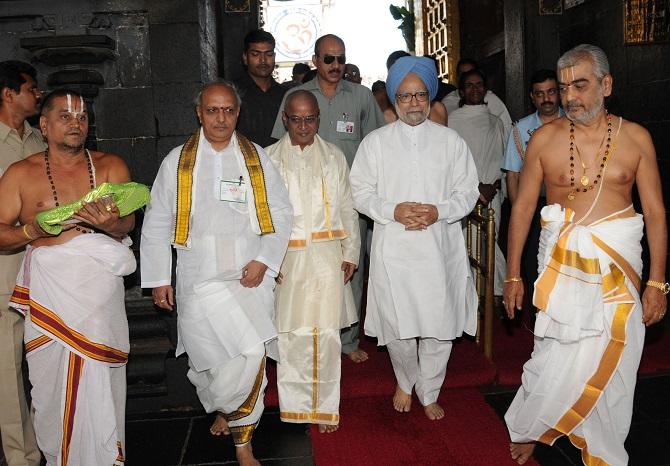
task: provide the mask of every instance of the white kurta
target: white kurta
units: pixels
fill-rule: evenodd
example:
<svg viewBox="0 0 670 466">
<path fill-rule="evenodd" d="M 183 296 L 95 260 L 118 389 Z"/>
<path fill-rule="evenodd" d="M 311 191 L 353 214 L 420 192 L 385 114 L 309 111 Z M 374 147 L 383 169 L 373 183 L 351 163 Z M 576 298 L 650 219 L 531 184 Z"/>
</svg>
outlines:
<svg viewBox="0 0 670 466">
<path fill-rule="evenodd" d="M 399 120 L 374 131 L 363 140 L 355 158 L 350 177 L 355 208 L 375 221 L 371 252 L 365 333 L 378 338 L 378 344 L 383 345 L 390 340 L 423 337 L 451 340 L 465 332 L 474 336 L 476 329 L 477 296 L 471 274 L 460 220 L 471 212 L 479 196 L 477 172 L 469 150 L 465 142 L 455 131 L 427 120 L 417 126 L 410 126 Z M 408 201 L 436 204 L 439 220 L 424 231 L 406 231 L 404 225 L 394 220 L 394 210 L 397 204 Z"/>
<path fill-rule="evenodd" d="M 493 115 L 497 116 L 503 123 L 506 139 L 512 127 L 512 121 L 509 113 L 505 105 L 502 101 L 496 94 L 489 90 L 488 90 L 485 96 L 484 102 L 485 101 L 489 112 Z M 442 101 L 447 109 L 449 117 L 449 122 L 451 122 L 452 115 L 459 107 L 460 96 L 458 90 L 454 90 L 445 96 Z"/>
<path fill-rule="evenodd" d="M 221 180 L 238 180 L 244 175 L 244 168 L 234 151 L 239 151 L 235 135 L 227 148 L 217 153 L 201 133 L 196 164 L 194 170 L 190 238 L 190 248 L 177 248 L 176 298 L 179 312 L 178 319 L 179 341 L 176 355 L 186 351 L 195 369 L 201 371 L 217 366 L 235 357 L 259 343 L 277 337 L 273 322 L 273 278 L 278 272 L 285 253 L 291 226 L 292 212 L 283 182 L 262 148 L 257 146 L 265 178 L 268 202 L 276 233 L 260 236 L 253 231 L 248 209 L 254 206 L 247 203 L 237 203 L 219 200 Z M 151 288 L 171 284 L 171 243 L 176 209 L 175 196 L 178 162 L 182 145 L 171 151 L 163 161 L 152 189 L 152 198 L 143 223 L 141 249 L 141 265 L 142 287 Z M 242 270 L 252 259 L 268 265 L 265 279 L 258 288 L 243 288 L 239 282 Z M 251 192 L 251 187 L 247 182 L 247 190 Z"/>
<path fill-rule="evenodd" d="M 274 281 L 284 256 L 291 228 L 292 212 L 283 182 L 262 148 L 256 146 L 262 166 L 268 202 L 275 233 L 260 236 L 250 197 L 252 189 L 235 134 L 225 149 L 216 152 L 201 132 L 193 177 L 189 238 L 186 247 L 177 247 L 176 298 L 178 310 L 178 344 L 176 354 L 188 353 L 190 370 L 188 374 L 207 412 L 219 411 L 227 415 L 234 440 L 237 446 L 248 442 L 263 410 L 262 393 L 266 383 L 264 364 L 265 353 L 277 359 L 276 345 L 267 344 L 277 337 L 273 321 L 273 293 Z M 183 145 L 171 150 L 163 161 L 152 189 L 152 200 L 147 210 L 142 229 L 141 258 L 142 287 L 151 288 L 171 284 L 171 243 L 175 224 L 177 167 Z M 241 286 L 242 269 L 253 259 L 268 266 L 263 282 L 255 289 Z M 221 200 L 221 181 L 236 181 L 245 184 L 247 191 L 247 203 L 239 203 Z"/>
<path fill-rule="evenodd" d="M 502 121 L 490 113 L 486 105 L 465 105 L 449 115 L 448 126 L 458 132 L 460 136 L 464 138 L 471 151 L 477 170 L 480 183 L 492 184 L 501 179 L 503 174 L 501 167 L 504 153 L 506 137 Z M 495 279 L 494 292 L 497 296 L 502 294 L 503 284 L 506 274 L 506 260 L 496 241 L 495 258 Z M 502 187 L 489 205 L 495 212 L 496 238 L 498 235 L 502 211 L 503 192 Z M 476 240 L 473 236 L 473 245 Z"/>
</svg>

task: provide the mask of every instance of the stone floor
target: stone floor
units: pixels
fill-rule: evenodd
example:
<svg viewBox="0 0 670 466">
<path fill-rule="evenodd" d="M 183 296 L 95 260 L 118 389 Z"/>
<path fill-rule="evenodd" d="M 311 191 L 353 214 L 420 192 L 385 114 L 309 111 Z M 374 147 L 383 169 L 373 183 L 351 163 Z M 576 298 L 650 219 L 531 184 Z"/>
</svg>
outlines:
<svg viewBox="0 0 670 466">
<path fill-rule="evenodd" d="M 670 464 L 670 375 L 657 376 L 640 378 L 636 388 L 633 417 L 630 431 L 625 445 L 630 457 L 630 466 L 665 466 Z M 535 458 L 543 466 L 575 466 L 583 464 L 579 452 L 564 436 L 552 448 L 541 444 L 535 449 Z M 506 389 L 498 387 L 485 391 L 487 401 L 502 418 L 517 389 Z"/>
</svg>

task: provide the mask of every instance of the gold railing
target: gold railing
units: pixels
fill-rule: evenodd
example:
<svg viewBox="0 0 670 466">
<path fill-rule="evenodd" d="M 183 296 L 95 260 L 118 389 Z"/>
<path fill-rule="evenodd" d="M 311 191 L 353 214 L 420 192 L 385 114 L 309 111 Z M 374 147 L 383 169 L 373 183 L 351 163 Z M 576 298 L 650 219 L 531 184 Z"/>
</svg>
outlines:
<svg viewBox="0 0 670 466">
<path fill-rule="evenodd" d="M 492 344 L 492 330 L 494 311 L 494 286 L 495 264 L 495 229 L 494 210 L 490 208 L 486 209 L 486 216 L 482 215 L 484 208 L 478 204 L 475 209 L 466 219 L 466 243 L 470 264 L 475 274 L 475 282 L 479 300 L 478 324 L 476 338 L 477 344 L 482 346 L 485 357 L 491 361 L 493 357 Z M 473 235 L 474 237 L 474 252 L 473 249 Z M 481 332 L 483 326 L 483 339 Z"/>
</svg>

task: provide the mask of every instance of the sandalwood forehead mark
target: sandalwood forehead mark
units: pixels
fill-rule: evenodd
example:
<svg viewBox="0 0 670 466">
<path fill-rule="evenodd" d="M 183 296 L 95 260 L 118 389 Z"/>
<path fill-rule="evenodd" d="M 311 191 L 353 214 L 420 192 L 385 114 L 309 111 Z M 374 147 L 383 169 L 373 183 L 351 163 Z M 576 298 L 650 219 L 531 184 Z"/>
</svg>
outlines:
<svg viewBox="0 0 670 466">
<path fill-rule="evenodd" d="M 77 117 L 85 112 L 83 96 L 79 96 L 79 110 L 75 110 L 73 103 L 73 99 L 70 93 L 66 94 L 67 102 L 67 112 L 71 114 L 76 118 Z"/>
<path fill-rule="evenodd" d="M 575 73 L 574 66 L 575 65 L 560 69 L 561 81 L 563 83 L 570 83 L 575 81 Z"/>
</svg>

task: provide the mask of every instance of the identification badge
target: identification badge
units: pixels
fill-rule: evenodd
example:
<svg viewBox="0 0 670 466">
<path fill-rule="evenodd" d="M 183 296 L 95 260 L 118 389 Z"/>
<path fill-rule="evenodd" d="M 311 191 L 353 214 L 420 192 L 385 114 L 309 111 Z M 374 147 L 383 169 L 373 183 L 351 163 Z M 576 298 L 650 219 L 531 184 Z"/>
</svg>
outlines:
<svg viewBox="0 0 670 466">
<path fill-rule="evenodd" d="M 242 179 L 237 180 L 222 180 L 220 186 L 220 200 L 223 201 L 239 203 L 246 203 L 246 190 L 247 188 Z"/>
<path fill-rule="evenodd" d="M 354 133 L 354 129 L 355 127 L 354 122 L 350 121 L 345 121 L 339 120 L 341 121 L 337 121 L 336 131 L 340 133 L 345 133 L 352 134 Z"/>
</svg>

